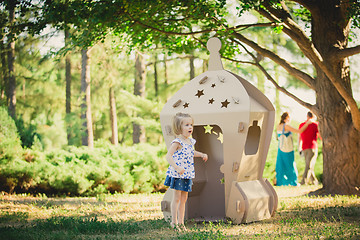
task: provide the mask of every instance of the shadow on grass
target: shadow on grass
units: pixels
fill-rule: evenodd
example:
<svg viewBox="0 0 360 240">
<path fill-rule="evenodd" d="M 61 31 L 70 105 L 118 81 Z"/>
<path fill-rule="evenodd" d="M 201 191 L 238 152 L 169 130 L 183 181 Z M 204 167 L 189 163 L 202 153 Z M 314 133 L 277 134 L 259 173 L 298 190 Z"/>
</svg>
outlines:
<svg viewBox="0 0 360 240">
<path fill-rule="evenodd" d="M 195 227 L 187 232 L 177 232 L 171 229 L 168 223 L 164 219 L 152 220 L 129 220 L 116 222 L 110 219 L 102 221 L 95 218 L 59 217 L 54 217 L 44 220 L 37 220 L 30 224 L 14 227 L 0 227 L 0 239 L 14 240 L 23 239 L 30 240 L 41 239 L 57 239 L 61 240 L 76 239 L 190 239 L 225 239 L 225 235 L 223 235 L 223 231 L 218 227 L 212 229 L 207 226 L 205 230 L 203 227 Z"/>
<path fill-rule="evenodd" d="M 359 239 L 360 225 L 360 204 L 355 203 L 347 206 L 315 207 L 294 206 L 294 208 L 280 211 L 272 218 L 264 221 L 239 225 L 233 225 L 229 222 L 225 222 L 217 224 L 213 223 L 194 223 L 188 222 L 189 232 L 174 232 L 163 219 L 143 220 L 130 219 L 125 221 L 115 221 L 111 219 L 103 220 L 99 220 L 96 216 L 92 217 L 71 217 L 57 216 L 46 219 L 27 222 L 28 215 L 24 212 L 10 213 L 4 215 L 0 218 L 0 222 L 4 223 L 8 221 L 18 222 L 18 224 L 7 227 L 0 227 L 0 239 L 23 239 L 27 240 L 38 239 L 109 239 L 230 239 L 314 239 L 322 237 L 325 239 Z"/>
<path fill-rule="evenodd" d="M 10 212 L 2 211 L 1 215 L 0 216 L 0 224 L 3 223 L 8 223 L 25 222 L 29 217 L 29 213 L 25 212 Z"/>
<path fill-rule="evenodd" d="M 134 220 L 120 221 L 115 222 L 111 218 L 105 221 L 99 220 L 95 217 L 91 218 L 63 217 L 52 217 L 45 220 L 38 220 L 29 225 L 29 224 L 23 226 L 13 227 L 0 227 L 0 239 L 28 239 L 26 240 L 35 239 L 78 239 L 80 235 L 86 238 L 83 239 L 87 239 L 85 236 L 92 236 L 99 235 L 106 236 L 107 234 L 114 235 L 112 234 L 123 235 L 121 236 L 136 234 L 152 229 L 152 230 L 157 229 L 168 228 L 168 224 L 163 220 L 148 220 L 138 221 Z"/>
</svg>

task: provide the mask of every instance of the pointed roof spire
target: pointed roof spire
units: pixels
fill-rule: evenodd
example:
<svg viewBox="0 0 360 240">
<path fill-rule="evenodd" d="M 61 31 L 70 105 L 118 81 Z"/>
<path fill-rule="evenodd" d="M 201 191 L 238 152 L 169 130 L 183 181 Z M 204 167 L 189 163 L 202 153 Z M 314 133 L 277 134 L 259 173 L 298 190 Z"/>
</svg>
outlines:
<svg viewBox="0 0 360 240">
<path fill-rule="evenodd" d="M 214 38 L 210 38 L 207 43 L 207 48 L 210 53 L 208 68 L 209 71 L 224 70 L 219 52 L 219 51 L 221 48 L 221 42 L 219 38 L 213 37 Z"/>
</svg>

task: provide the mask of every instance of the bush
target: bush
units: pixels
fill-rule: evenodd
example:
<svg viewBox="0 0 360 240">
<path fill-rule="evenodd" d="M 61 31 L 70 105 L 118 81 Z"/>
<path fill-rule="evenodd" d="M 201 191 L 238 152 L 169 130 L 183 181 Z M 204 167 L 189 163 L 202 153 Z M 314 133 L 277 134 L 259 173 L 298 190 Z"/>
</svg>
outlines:
<svg viewBox="0 0 360 240">
<path fill-rule="evenodd" d="M 0 107 L 0 158 L 1 162 L 5 161 L 7 162 L 21 157 L 22 151 L 21 143 L 20 140 L 14 120 L 9 116 L 7 111 L 4 107 Z"/>
<path fill-rule="evenodd" d="M 1 190 L 11 193 L 19 191 L 26 191 L 34 184 L 33 177 L 30 164 L 20 159 L 16 159 L 6 164 L 2 164 L 1 169 L 0 180 L 0 184 Z"/>
<path fill-rule="evenodd" d="M 22 147 L 27 148 L 31 148 L 35 142 L 41 142 L 41 138 L 39 134 L 37 132 L 36 126 L 30 123 L 28 126 L 25 126 L 25 124 L 21 116 L 15 122 L 18 132 L 20 136 L 21 142 Z"/>
<path fill-rule="evenodd" d="M 147 144 L 140 144 L 132 146 L 120 146 L 116 147 L 104 141 L 97 141 L 94 150 L 84 146 L 81 147 L 69 146 L 62 150 L 41 151 L 33 149 L 26 149 L 22 160 L 15 161 L 11 164 L 6 166 L 0 164 L 3 173 L 0 180 L 0 190 L 12 192 L 30 192 L 34 194 L 43 193 L 50 195 L 91 196 L 104 193 L 147 193 L 164 190 L 162 184 L 164 180 L 167 167 L 167 163 L 164 157 L 166 150 L 165 145 L 158 146 L 154 146 Z"/>
</svg>

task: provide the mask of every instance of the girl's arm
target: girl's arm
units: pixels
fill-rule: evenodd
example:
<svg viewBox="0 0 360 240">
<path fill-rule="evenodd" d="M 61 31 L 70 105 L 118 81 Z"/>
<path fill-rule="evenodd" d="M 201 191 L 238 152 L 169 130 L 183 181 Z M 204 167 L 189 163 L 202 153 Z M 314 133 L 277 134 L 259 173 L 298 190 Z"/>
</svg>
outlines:
<svg viewBox="0 0 360 240">
<path fill-rule="evenodd" d="M 322 138 L 319 132 L 317 132 L 317 138 L 319 138 L 322 142 Z"/>
<path fill-rule="evenodd" d="M 172 157 L 176 150 L 177 150 L 181 147 L 180 143 L 176 142 L 173 142 L 168 150 L 167 154 L 166 155 L 166 159 L 171 166 L 180 174 L 183 174 L 185 171 L 185 169 L 177 165 L 176 164 Z"/>
<path fill-rule="evenodd" d="M 312 121 L 310 120 L 309 120 L 299 129 L 294 128 L 289 125 L 286 124 L 285 126 L 285 130 L 288 131 L 299 133 L 301 133 L 306 130 L 306 129 Z"/>
<path fill-rule="evenodd" d="M 302 141 L 300 136 L 299 134 L 298 141 L 298 149 L 300 153 L 302 150 Z"/>
<path fill-rule="evenodd" d="M 206 154 L 195 150 L 194 155 L 194 157 L 198 157 L 202 158 L 205 162 L 208 160 L 208 155 Z"/>
</svg>

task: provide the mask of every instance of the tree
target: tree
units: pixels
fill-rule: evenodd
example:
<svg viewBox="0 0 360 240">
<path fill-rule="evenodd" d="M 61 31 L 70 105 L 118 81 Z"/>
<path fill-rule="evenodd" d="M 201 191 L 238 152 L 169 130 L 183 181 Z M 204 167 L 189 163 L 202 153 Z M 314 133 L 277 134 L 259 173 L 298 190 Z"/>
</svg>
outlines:
<svg viewBox="0 0 360 240">
<path fill-rule="evenodd" d="M 137 50 L 135 58 L 135 73 L 134 90 L 134 94 L 135 96 L 139 96 L 143 98 L 145 98 L 145 90 L 146 74 L 145 61 L 143 55 L 139 52 Z M 146 139 L 145 134 L 145 128 L 135 121 L 133 123 L 133 143 L 135 144 L 145 142 Z M 135 118 L 137 117 L 137 113 L 136 113 Z"/>
<path fill-rule="evenodd" d="M 116 104 L 114 90 L 112 86 L 109 89 L 109 98 L 110 112 L 111 126 L 112 134 L 111 139 L 111 143 L 116 146 L 118 145 L 118 130 L 117 121 Z"/>
<path fill-rule="evenodd" d="M 153 69 L 154 67 L 154 81 L 155 97 L 159 96 L 158 95 L 158 84 L 159 86 L 158 79 L 158 65 L 157 67 L 158 61 L 158 55 L 156 52 L 154 55 L 154 61 L 153 65 L 154 63 Z"/>
<path fill-rule="evenodd" d="M 83 128 L 84 130 L 82 138 L 82 144 L 91 148 L 93 148 L 94 144 L 93 131 L 92 123 L 91 106 L 91 93 L 90 80 L 91 82 L 90 73 L 90 67 L 89 63 L 90 57 L 89 49 L 84 49 L 81 51 L 82 55 L 82 65 L 81 70 L 82 68 L 81 79 L 81 92 L 83 97 L 81 105 L 81 118 L 83 122 Z"/>
<path fill-rule="evenodd" d="M 8 69 L 7 79 L 8 87 L 8 110 L 11 117 L 16 118 L 16 81 L 14 65 L 15 51 L 15 38 L 11 35 L 13 34 L 9 34 L 8 37 L 7 57 Z M 7 7 L 8 5 L 9 13 L 9 19 L 10 27 L 13 27 L 15 20 L 15 11 L 16 1 L 9 1 Z"/>
<path fill-rule="evenodd" d="M 194 62 L 195 58 L 192 54 L 189 58 L 190 73 L 189 80 L 191 80 L 191 79 L 195 78 L 195 69 Z"/>
<path fill-rule="evenodd" d="M 351 194 L 360 194 L 360 175 L 354 169 L 360 169 L 359 149 L 360 145 L 360 112 L 352 93 L 349 71 L 348 57 L 360 53 L 360 46 L 348 47 L 351 22 L 350 15 L 352 11 L 359 7 L 355 1 L 342 2 L 338 1 L 295 1 L 305 7 L 308 19 L 307 24 L 311 24 L 311 37 L 307 35 L 298 22 L 307 20 L 304 15 L 299 15 L 299 5 L 294 5 L 291 10 L 291 0 L 288 6 L 282 1 L 276 2 L 264 1 L 259 5 L 248 2 L 258 12 L 294 41 L 305 56 L 313 65 L 315 72 L 315 76 L 306 73 L 268 49 L 261 46 L 235 30 L 231 36 L 251 47 L 260 54 L 272 60 L 286 70 L 291 75 L 305 84 L 316 93 L 316 104 L 313 105 L 303 101 L 277 85 L 280 90 L 293 98 L 299 103 L 313 111 L 318 117 L 320 124 L 320 130 L 323 140 L 324 168 L 323 180 L 324 190 L 328 193 Z M 243 7 L 248 6 L 244 2 Z"/>
<path fill-rule="evenodd" d="M 354 26 L 359 27 L 360 6 L 357 1 L 322 0 L 316 1 L 308 0 L 286 1 L 277 1 L 273 0 L 255 1 L 250 0 L 246 1 L 238 1 L 239 15 L 249 10 L 254 10 L 263 16 L 264 21 L 248 24 L 230 25 L 225 18 L 225 6 L 224 1 L 198 1 L 174 2 L 157 5 L 149 3 L 146 13 L 152 16 L 150 20 L 145 17 L 145 12 L 128 12 L 134 24 L 150 30 L 146 35 L 156 36 L 158 32 L 168 36 L 167 41 L 179 42 L 181 37 L 183 45 L 188 46 L 192 40 L 188 36 L 196 36 L 196 40 L 202 41 L 209 36 L 209 32 L 214 32 L 226 42 L 222 55 L 234 56 L 236 52 L 231 48 L 246 45 L 254 50 L 259 54 L 269 59 L 287 71 L 289 75 L 303 83 L 316 94 L 316 104 L 311 104 L 299 98 L 283 87 L 279 86 L 270 74 L 260 64 L 256 64 L 266 76 L 281 91 L 312 111 L 317 115 L 320 125 L 320 130 L 323 140 L 324 171 L 323 178 L 323 189 L 326 193 L 349 194 L 360 194 L 360 177 L 359 173 L 360 163 L 360 111 L 353 96 L 350 79 L 348 57 L 360 53 L 360 45 L 348 47 L 352 21 L 354 22 Z M 262 46 L 247 36 L 246 30 L 253 27 L 271 27 L 280 34 L 285 34 L 294 41 L 305 58 L 312 64 L 314 73 L 309 73 L 301 69 L 295 64 L 271 51 L 271 47 Z M 196 31 L 192 30 L 192 26 L 196 24 L 200 27 Z M 172 12 L 171 16 L 165 13 Z M 195 42 L 192 46 L 196 46 Z"/>
<path fill-rule="evenodd" d="M 65 57 L 65 79 L 66 85 L 65 92 L 66 98 L 65 102 L 66 112 L 67 115 L 71 114 L 71 57 L 69 52 L 68 52 Z M 69 27 L 67 26 L 65 26 L 64 33 L 65 42 L 65 46 L 68 45 L 69 39 Z M 68 144 L 70 143 L 71 139 L 71 133 L 70 128 L 67 128 L 67 136 Z"/>
<path fill-rule="evenodd" d="M 5 89 L 7 85 L 7 69 L 6 62 L 7 64 L 6 57 L 6 49 L 3 41 L 1 38 L 0 44 L 0 48 L 1 66 L 1 77 L 2 75 L 1 82 L 1 97 L 0 95 L 1 100 L 4 100 L 5 98 L 5 93 L 6 89 Z"/>
<path fill-rule="evenodd" d="M 45 25 L 39 22 L 35 23 L 37 18 L 33 16 L 39 16 L 39 2 L 28 0 L 6 0 L 0 2 L 0 26 L 2 30 L 0 34 L 0 38 L 2 42 L 2 50 L 6 50 L 6 59 L 2 52 L 2 63 L 3 69 L 6 63 L 7 65 L 7 73 L 2 75 L 6 81 L 2 81 L 7 85 L 4 90 L 6 94 L 9 113 L 13 118 L 16 118 L 16 89 L 17 85 L 16 81 L 15 62 L 15 42 L 21 32 L 27 31 L 32 34 L 39 33 L 43 29 Z"/>
<path fill-rule="evenodd" d="M 276 87 L 302 105 L 313 111 L 317 115 L 323 142 L 324 163 L 323 188 L 324 192 L 335 194 L 360 194 L 360 177 L 359 173 L 360 163 L 360 110 L 353 96 L 350 78 L 350 69 L 348 58 L 360 53 L 360 45 L 349 46 L 349 38 L 352 27 L 360 28 L 360 5 L 357 0 L 342 1 L 338 0 L 291 0 L 287 1 L 275 0 L 247 0 L 237 1 L 236 11 L 228 11 L 225 0 L 169 1 L 150 0 L 146 1 L 78 1 L 74 0 L 73 5 L 80 5 L 78 16 L 86 18 L 93 27 L 93 32 L 78 40 L 83 44 L 90 44 L 103 38 L 110 31 L 120 37 L 127 39 L 127 44 L 131 47 L 140 46 L 146 48 L 160 42 L 164 47 L 172 51 L 190 53 L 192 49 L 204 47 L 207 39 L 213 35 L 220 37 L 225 44 L 221 53 L 228 58 L 237 56 L 241 49 L 246 51 L 252 60 L 256 55 L 246 48 L 250 47 L 258 54 L 271 60 L 286 71 L 291 77 L 304 84 L 316 93 L 316 104 L 311 104 L 299 98 L 277 83 L 264 66 L 254 60 L 254 63 Z M 263 46 L 248 36 L 249 30 L 263 28 L 271 28 L 279 34 L 284 34 L 296 44 L 301 54 L 312 66 L 311 72 L 301 68 L 299 64 L 272 51 L 272 46 Z M 234 21 L 228 21 L 228 15 L 235 13 L 235 17 L 244 14 L 249 11 L 255 11 L 262 16 L 261 20 L 253 23 L 239 24 Z M 79 3 L 86 4 L 86 8 Z"/>
</svg>

